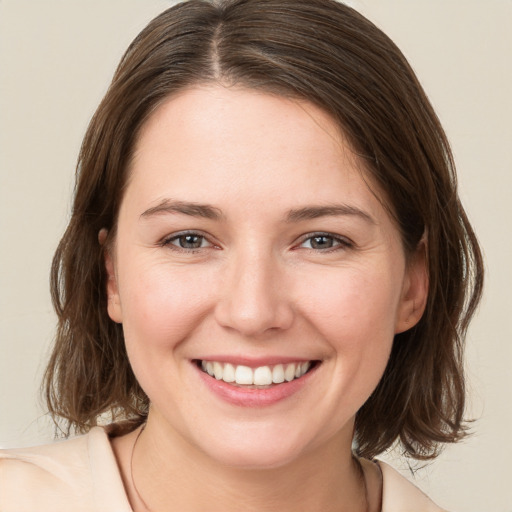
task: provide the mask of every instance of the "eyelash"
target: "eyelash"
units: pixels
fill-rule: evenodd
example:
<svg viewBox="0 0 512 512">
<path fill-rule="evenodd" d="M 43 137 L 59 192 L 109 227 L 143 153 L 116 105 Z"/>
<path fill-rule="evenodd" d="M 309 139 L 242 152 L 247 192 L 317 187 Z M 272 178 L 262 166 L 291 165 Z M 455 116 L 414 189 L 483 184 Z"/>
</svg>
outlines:
<svg viewBox="0 0 512 512">
<path fill-rule="evenodd" d="M 354 247 L 354 245 L 349 239 L 331 233 L 325 232 L 312 232 L 314 233 L 309 233 L 303 236 L 299 246 L 295 246 L 300 248 L 305 242 L 315 240 L 313 239 L 323 238 L 331 240 L 334 245 L 333 247 L 323 248 L 315 248 L 311 247 L 305 248 L 315 252 L 329 253 L 344 249 L 349 249 Z"/>
<path fill-rule="evenodd" d="M 205 241 L 209 243 L 209 247 L 215 247 L 215 245 L 208 241 L 207 237 L 203 234 L 199 232 L 195 231 L 186 231 L 182 232 L 176 233 L 168 237 L 163 240 L 160 244 L 162 246 L 171 248 L 172 250 L 189 253 L 195 253 L 205 248 L 201 246 L 196 248 L 189 248 L 181 247 L 171 242 L 178 241 L 187 237 L 196 237 L 202 239 L 201 244 Z"/>
<path fill-rule="evenodd" d="M 200 232 L 194 231 L 186 231 L 173 234 L 160 242 L 161 247 L 168 247 L 173 250 L 188 253 L 195 253 L 205 248 L 216 247 L 213 243 L 209 242 L 207 237 Z M 301 242 L 292 249 L 299 249 L 306 242 L 321 238 L 327 239 L 334 245 L 326 248 L 302 247 L 305 249 L 316 252 L 329 253 L 344 249 L 349 249 L 355 246 L 349 239 L 326 232 L 312 232 L 303 236 Z M 173 243 L 187 237 L 196 237 L 201 239 L 200 247 L 191 248 L 181 247 Z M 210 245 L 203 247 L 202 243 L 206 242 Z"/>
</svg>

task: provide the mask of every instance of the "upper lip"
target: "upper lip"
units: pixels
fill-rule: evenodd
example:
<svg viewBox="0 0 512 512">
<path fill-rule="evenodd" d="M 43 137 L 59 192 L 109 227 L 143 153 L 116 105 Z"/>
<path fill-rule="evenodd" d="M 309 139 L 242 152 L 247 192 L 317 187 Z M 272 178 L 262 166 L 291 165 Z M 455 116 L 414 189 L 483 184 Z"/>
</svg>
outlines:
<svg viewBox="0 0 512 512">
<path fill-rule="evenodd" d="M 235 366 L 241 365 L 253 368 L 264 366 L 270 366 L 280 364 L 299 363 L 318 360 L 317 359 L 288 356 L 275 356 L 253 357 L 216 354 L 195 358 L 196 361 L 207 361 L 229 363 Z"/>
</svg>

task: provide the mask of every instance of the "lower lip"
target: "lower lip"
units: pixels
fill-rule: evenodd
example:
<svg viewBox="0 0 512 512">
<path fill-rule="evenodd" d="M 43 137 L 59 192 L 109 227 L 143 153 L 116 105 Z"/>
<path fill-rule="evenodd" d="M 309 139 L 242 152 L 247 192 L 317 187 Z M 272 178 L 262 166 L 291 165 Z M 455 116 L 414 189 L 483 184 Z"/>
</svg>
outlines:
<svg viewBox="0 0 512 512">
<path fill-rule="evenodd" d="M 253 408 L 269 406 L 275 404 L 291 397 L 300 391 L 309 381 L 318 368 L 318 363 L 309 371 L 303 376 L 292 381 L 274 385 L 267 388 L 251 388 L 239 387 L 214 378 L 200 369 L 193 363 L 201 379 L 211 392 L 224 401 L 236 406 Z"/>
</svg>

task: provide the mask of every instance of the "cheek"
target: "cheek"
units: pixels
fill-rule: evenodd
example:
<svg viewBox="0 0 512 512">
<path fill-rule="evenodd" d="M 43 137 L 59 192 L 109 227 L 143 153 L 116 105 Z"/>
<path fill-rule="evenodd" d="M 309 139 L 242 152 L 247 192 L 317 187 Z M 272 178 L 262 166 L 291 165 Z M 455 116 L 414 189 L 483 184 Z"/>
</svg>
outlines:
<svg viewBox="0 0 512 512">
<path fill-rule="evenodd" d="M 321 287 L 315 279 L 306 281 L 303 293 L 307 293 L 308 301 L 303 303 L 308 306 L 303 313 L 328 345 L 331 364 L 334 377 L 329 395 L 332 401 L 343 401 L 345 409 L 356 411 L 367 399 L 377 385 L 387 365 L 394 337 L 395 314 L 400 294 L 399 289 L 387 273 L 347 270 L 322 281 L 329 284 Z"/>
<path fill-rule="evenodd" d="M 133 370 L 139 383 L 154 403 L 163 400 L 176 406 L 181 401 L 183 393 L 182 383 L 186 366 L 176 365 L 176 361 L 182 359 L 187 343 L 201 323 L 211 302 L 208 283 L 210 277 L 204 272 L 186 272 L 184 268 L 171 268 L 167 265 L 146 265 L 144 262 L 127 270 L 120 282 L 121 302 L 123 313 L 123 328 L 127 353 Z"/>
<path fill-rule="evenodd" d="M 329 341 L 341 344 L 340 348 L 362 348 L 388 338 L 393 339 L 396 312 L 400 295 L 400 289 L 390 275 L 385 272 L 380 273 L 373 269 L 354 269 L 342 269 L 338 272 L 331 272 L 328 277 L 310 276 L 301 280 L 300 294 L 303 313 Z"/>
<path fill-rule="evenodd" d="M 127 345 L 141 345 L 165 350 L 176 346 L 194 330 L 211 301 L 210 296 L 209 276 L 202 271 L 191 272 L 184 267 L 178 268 L 160 264 L 146 265 L 142 262 L 120 282 L 122 307 L 124 320 L 123 325 Z"/>
</svg>

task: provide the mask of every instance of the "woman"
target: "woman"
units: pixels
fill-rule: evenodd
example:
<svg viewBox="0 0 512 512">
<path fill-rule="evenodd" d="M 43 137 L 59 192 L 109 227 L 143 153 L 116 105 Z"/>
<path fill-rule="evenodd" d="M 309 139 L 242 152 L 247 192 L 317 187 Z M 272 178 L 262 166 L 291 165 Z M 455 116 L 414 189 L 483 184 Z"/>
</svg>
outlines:
<svg viewBox="0 0 512 512">
<path fill-rule="evenodd" d="M 52 446 L 2 452 L 0 510 L 245 510 L 370 511 L 441 510 L 376 456 L 398 440 L 408 456 L 422 460 L 435 457 L 441 444 L 458 440 L 465 435 L 462 340 L 482 289 L 482 264 L 478 244 L 457 197 L 453 164 L 446 137 L 418 81 L 399 50 L 382 32 L 353 10 L 334 1 L 241 0 L 221 2 L 190 1 L 167 10 L 149 24 L 129 47 L 90 125 L 81 149 L 72 218 L 55 256 L 52 278 L 53 298 L 59 318 L 57 337 L 45 380 L 49 410 L 68 427 L 87 434 Z M 108 428 L 95 426 L 107 416 Z"/>
</svg>

